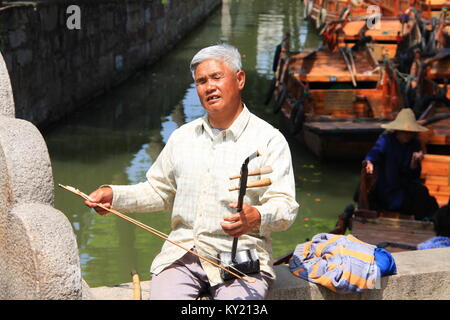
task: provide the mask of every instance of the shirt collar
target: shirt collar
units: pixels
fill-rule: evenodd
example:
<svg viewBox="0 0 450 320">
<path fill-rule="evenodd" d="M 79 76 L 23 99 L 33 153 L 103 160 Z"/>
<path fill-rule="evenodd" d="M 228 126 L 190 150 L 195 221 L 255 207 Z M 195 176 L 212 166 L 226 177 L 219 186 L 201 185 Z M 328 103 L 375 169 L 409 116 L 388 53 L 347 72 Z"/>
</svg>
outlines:
<svg viewBox="0 0 450 320">
<path fill-rule="evenodd" d="M 228 129 L 225 129 L 226 133 L 232 135 L 235 141 L 240 137 L 247 125 L 249 121 L 251 112 L 248 109 L 244 103 L 243 105 L 243 109 L 241 112 Z M 201 128 L 209 134 L 211 138 L 215 138 L 212 132 L 212 128 L 209 122 L 207 112 L 202 118 L 201 124 L 200 128 Z"/>
</svg>

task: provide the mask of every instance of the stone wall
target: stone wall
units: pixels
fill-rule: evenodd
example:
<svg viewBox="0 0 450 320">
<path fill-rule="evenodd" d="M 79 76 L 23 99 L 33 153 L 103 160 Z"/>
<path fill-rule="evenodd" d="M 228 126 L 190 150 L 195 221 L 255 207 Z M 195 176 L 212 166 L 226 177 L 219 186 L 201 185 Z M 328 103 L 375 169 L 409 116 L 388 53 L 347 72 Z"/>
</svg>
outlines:
<svg viewBox="0 0 450 320">
<path fill-rule="evenodd" d="M 0 55 L 0 299 L 82 299 L 83 287 L 76 239 L 70 223 L 63 213 L 53 208 L 53 180 L 50 160 L 45 141 L 36 127 L 30 122 L 13 117 L 15 109 L 11 84 L 1 52 Z"/>
<path fill-rule="evenodd" d="M 368 290 L 362 293 L 344 294 L 337 294 L 326 288 L 306 281 L 296 277 L 290 273 L 287 265 L 276 266 L 275 271 L 277 279 L 266 300 L 450 300 L 450 248 L 435 249 L 393 253 L 399 274 L 381 278 L 381 289 Z M 128 283 L 115 286 L 90 288 L 90 298 L 100 300 L 131 300 L 133 296 L 133 283 Z M 149 299 L 152 281 L 143 281 L 141 285 L 142 299 Z"/>
<path fill-rule="evenodd" d="M 137 69 L 154 63 L 220 4 L 221 0 L 49 0 L 40 2 L 3 2 L 3 6 L 0 10 L 0 50 L 4 57 L 10 75 L 15 101 L 15 117 L 32 122 L 39 127 L 43 127 L 67 115 L 76 108 L 85 104 L 90 100 L 110 89 L 135 73 Z M 80 14 L 67 10 L 70 5 L 78 5 Z M 78 16 L 79 30 L 73 22 Z"/>
</svg>

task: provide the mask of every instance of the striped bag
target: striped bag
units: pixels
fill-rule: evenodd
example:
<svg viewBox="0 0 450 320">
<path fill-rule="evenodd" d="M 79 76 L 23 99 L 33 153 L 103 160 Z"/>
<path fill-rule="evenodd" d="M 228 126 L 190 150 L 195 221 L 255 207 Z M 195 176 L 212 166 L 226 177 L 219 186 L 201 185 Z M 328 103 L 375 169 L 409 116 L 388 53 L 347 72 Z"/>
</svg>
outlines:
<svg viewBox="0 0 450 320">
<path fill-rule="evenodd" d="M 321 233 L 314 236 L 311 241 L 297 245 L 289 262 L 289 267 L 292 274 L 303 279 L 323 286 L 337 293 L 344 293 L 361 292 L 368 289 L 380 288 L 380 272 L 375 261 L 374 252 L 376 247 L 367 243 L 361 241 L 351 235 L 338 235 L 325 233 Z"/>
</svg>

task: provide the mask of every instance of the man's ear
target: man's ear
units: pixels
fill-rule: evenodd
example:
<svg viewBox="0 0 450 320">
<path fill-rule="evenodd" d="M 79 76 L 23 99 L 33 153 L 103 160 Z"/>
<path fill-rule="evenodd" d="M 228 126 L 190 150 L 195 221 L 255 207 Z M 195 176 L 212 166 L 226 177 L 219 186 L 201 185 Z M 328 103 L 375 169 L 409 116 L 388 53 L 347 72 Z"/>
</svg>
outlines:
<svg viewBox="0 0 450 320">
<path fill-rule="evenodd" d="M 239 90 L 241 90 L 243 89 L 245 85 L 246 75 L 244 71 L 243 70 L 239 70 L 236 75 L 236 76 L 238 83 Z"/>
</svg>

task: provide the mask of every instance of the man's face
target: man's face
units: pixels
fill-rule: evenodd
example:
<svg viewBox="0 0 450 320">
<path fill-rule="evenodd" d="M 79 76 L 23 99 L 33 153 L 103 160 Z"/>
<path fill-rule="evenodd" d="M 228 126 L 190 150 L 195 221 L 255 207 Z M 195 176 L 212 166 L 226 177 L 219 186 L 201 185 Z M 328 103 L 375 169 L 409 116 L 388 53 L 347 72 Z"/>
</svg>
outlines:
<svg viewBox="0 0 450 320">
<path fill-rule="evenodd" d="M 195 70 L 195 82 L 198 95 L 201 103 L 208 113 L 225 113 L 232 112 L 240 107 L 241 103 L 241 97 L 240 92 L 243 88 L 245 84 L 245 74 L 242 70 L 237 72 L 232 71 L 224 62 L 214 59 L 209 59 L 200 63 Z"/>
</svg>

